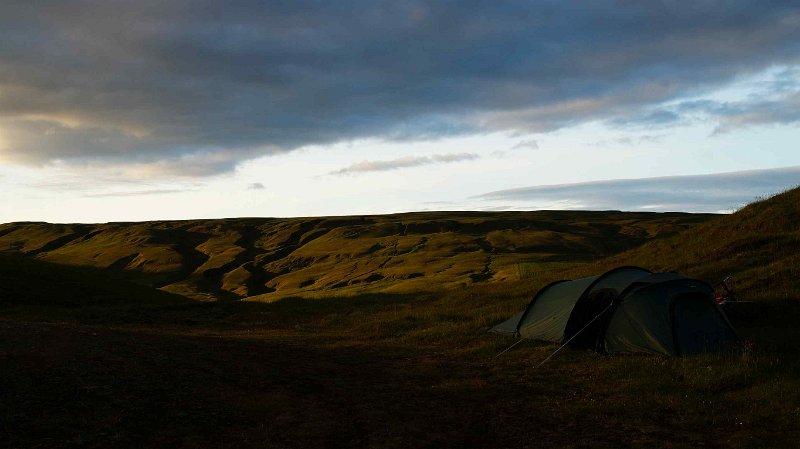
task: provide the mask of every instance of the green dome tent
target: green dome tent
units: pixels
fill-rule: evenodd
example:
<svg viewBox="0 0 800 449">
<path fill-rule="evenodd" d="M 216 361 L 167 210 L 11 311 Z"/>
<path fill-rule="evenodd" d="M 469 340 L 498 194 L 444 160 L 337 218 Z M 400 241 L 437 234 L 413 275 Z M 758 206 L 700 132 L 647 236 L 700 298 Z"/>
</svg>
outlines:
<svg viewBox="0 0 800 449">
<path fill-rule="evenodd" d="M 727 318 L 715 300 L 713 288 L 704 282 L 673 273 L 654 273 L 639 267 L 626 266 L 617 268 L 601 275 L 575 280 L 554 282 L 541 289 L 530 302 L 525 310 L 491 329 L 492 332 L 530 339 L 554 342 L 569 342 L 570 346 L 610 353 L 651 353 L 675 356 L 709 352 L 732 351 L 739 346 L 740 340 Z"/>
</svg>

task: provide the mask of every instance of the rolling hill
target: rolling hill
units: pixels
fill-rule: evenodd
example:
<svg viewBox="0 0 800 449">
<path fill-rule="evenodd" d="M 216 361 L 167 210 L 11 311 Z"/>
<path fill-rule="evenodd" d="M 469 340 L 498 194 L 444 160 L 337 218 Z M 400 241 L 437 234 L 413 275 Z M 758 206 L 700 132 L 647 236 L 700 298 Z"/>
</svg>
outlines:
<svg viewBox="0 0 800 449">
<path fill-rule="evenodd" d="M 86 308 L 161 306 L 186 304 L 194 302 L 184 297 L 157 290 L 147 286 L 131 282 L 116 275 L 87 267 L 66 266 L 23 257 L 19 255 L 9 254 L 0 254 L 0 306 L 6 311 L 13 308 L 27 309 L 31 307 Z"/>
<path fill-rule="evenodd" d="M 656 271 L 676 271 L 711 282 L 715 282 L 732 275 L 731 282 L 743 299 L 754 300 L 787 299 L 800 299 L 800 188 L 795 188 L 775 196 L 752 203 L 732 214 L 716 217 L 701 225 L 662 239 L 655 239 L 636 248 L 623 252 L 591 265 L 580 268 L 569 274 L 575 276 L 590 272 L 599 272 L 618 265 L 640 265 Z"/>
<path fill-rule="evenodd" d="M 542 211 L 534 212 L 444 212 L 367 216 L 272 219 L 257 218 L 94 224 L 13 223 L 0 225 L 0 250 L 58 264 L 79 265 L 127 273 L 132 280 L 199 300 L 254 297 L 266 301 L 289 295 L 340 295 L 361 292 L 417 292 L 464 286 L 481 282 L 503 282 L 604 257 L 640 245 L 654 238 L 668 236 L 713 218 L 709 215 L 674 213 L 574 212 Z"/>
</svg>

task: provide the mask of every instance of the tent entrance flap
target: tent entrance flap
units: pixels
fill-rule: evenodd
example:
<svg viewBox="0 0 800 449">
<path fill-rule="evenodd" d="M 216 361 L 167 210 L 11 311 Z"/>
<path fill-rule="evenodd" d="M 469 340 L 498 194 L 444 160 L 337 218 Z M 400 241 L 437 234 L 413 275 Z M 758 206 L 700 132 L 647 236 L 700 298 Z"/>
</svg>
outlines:
<svg viewBox="0 0 800 449">
<path fill-rule="evenodd" d="M 598 317 L 604 314 L 611 306 L 613 302 L 618 296 L 618 292 L 614 289 L 608 288 L 604 288 L 592 292 L 586 299 L 583 304 L 579 303 L 573 310 L 572 317 L 565 332 L 565 338 L 571 341 L 571 347 L 575 348 L 599 350 L 602 348 L 602 333 L 607 323 L 608 319 L 598 319 Z M 581 325 L 580 329 L 572 329 L 569 327 L 576 327 Z"/>
<path fill-rule="evenodd" d="M 709 301 L 704 297 L 698 297 L 692 294 L 678 296 L 671 305 L 672 311 L 673 332 L 678 355 L 692 355 L 709 352 L 731 352 L 736 350 L 739 345 L 738 337 L 727 324 L 717 305 Z"/>
</svg>

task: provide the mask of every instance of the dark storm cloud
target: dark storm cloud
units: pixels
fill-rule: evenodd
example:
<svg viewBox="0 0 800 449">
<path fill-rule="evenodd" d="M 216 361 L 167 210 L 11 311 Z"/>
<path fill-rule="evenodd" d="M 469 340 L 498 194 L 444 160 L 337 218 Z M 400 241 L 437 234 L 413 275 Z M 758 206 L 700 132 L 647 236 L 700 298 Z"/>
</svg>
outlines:
<svg viewBox="0 0 800 449">
<path fill-rule="evenodd" d="M 613 180 L 570 184 L 528 187 L 488 193 L 475 198 L 480 200 L 499 201 L 505 203 L 516 202 L 517 206 L 528 204 L 535 208 L 537 204 L 570 204 L 570 208 L 601 210 L 609 209 L 632 210 L 705 212 L 713 212 L 734 209 L 754 200 L 759 196 L 770 195 L 800 185 L 800 167 L 724 173 L 720 174 Z"/>
<path fill-rule="evenodd" d="M 417 139 L 495 130 L 546 131 L 587 120 L 625 118 L 664 101 L 776 65 L 796 65 L 800 51 L 800 13 L 796 2 L 760 1 L 712 2 L 519 2 L 231 1 L 49 1 L 40 2 L 5 0 L 0 7 L 0 158 L 30 163 L 54 160 L 113 160 L 125 162 L 179 161 L 188 154 L 201 154 L 214 163 L 197 168 L 196 176 L 229 170 L 240 160 L 314 144 L 323 144 L 358 138 Z M 675 119 L 666 110 L 643 116 L 646 123 Z"/>
<path fill-rule="evenodd" d="M 727 132 L 733 129 L 762 125 L 792 125 L 800 123 L 800 90 L 781 94 L 768 99 L 753 97 L 740 101 L 725 102 L 705 99 L 679 102 L 669 108 L 658 109 L 645 112 L 639 116 L 618 118 L 610 122 L 618 127 L 665 126 L 688 120 L 692 117 L 698 117 L 703 120 L 712 120 L 718 124 L 713 133 L 717 134 Z"/>
<path fill-rule="evenodd" d="M 716 111 L 720 118 L 720 125 L 716 128 L 715 133 L 723 133 L 735 128 L 762 125 L 785 125 L 796 124 L 800 122 L 800 92 L 790 94 L 776 100 L 757 101 L 735 104 L 729 104 L 725 103 L 711 106 L 711 110 Z"/>
</svg>

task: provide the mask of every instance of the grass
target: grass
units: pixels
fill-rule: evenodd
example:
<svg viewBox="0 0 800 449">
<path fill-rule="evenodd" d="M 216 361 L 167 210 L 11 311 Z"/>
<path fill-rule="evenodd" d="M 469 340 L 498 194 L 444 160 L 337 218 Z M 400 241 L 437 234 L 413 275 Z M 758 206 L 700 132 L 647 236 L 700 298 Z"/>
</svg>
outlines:
<svg viewBox="0 0 800 449">
<path fill-rule="evenodd" d="M 534 279 L 548 272 L 557 271 L 562 271 L 586 263 L 586 262 L 578 260 L 572 261 L 545 261 L 523 262 L 517 264 L 517 270 L 519 275 L 519 279 Z"/>
<path fill-rule="evenodd" d="M 591 352 L 565 351 L 540 368 L 533 368 L 556 348 L 552 345 L 525 342 L 498 358 L 494 357 L 512 342 L 485 330 L 517 307 L 525 285 L 510 285 L 500 289 L 480 287 L 423 296 L 378 294 L 325 300 L 289 298 L 271 303 L 246 302 L 194 303 L 153 308 L 89 310 L 66 321 L 43 322 L 31 316 L 0 322 L 0 374 L 5 395 L 4 428 L 8 447 L 108 447 L 344 447 L 526 447 L 621 447 L 626 446 L 691 447 L 793 447 L 797 437 L 800 367 L 798 356 L 797 313 L 775 304 L 774 309 L 785 318 L 777 323 L 752 318 L 736 323 L 745 338 L 756 342 L 743 356 L 678 358 L 599 355 Z M 787 333 L 762 333 L 765 324 Z"/>
<path fill-rule="evenodd" d="M 629 252 L 594 262 L 525 253 L 524 258 L 507 260 L 512 274 L 504 282 L 472 282 L 455 289 L 436 284 L 410 291 L 355 286 L 213 302 L 190 301 L 128 282 L 115 271 L 55 266 L 24 258 L 0 258 L 0 277 L 14 289 L 0 304 L 0 447 L 361 447 L 365 448 L 450 447 L 686 447 L 731 448 L 794 447 L 800 438 L 800 305 L 796 277 L 775 279 L 773 274 L 790 271 L 794 248 L 792 220 L 767 220 L 763 214 L 777 213 L 770 201 L 789 207 L 800 205 L 794 198 L 780 197 L 686 230 L 681 238 L 666 235 Z M 514 340 L 487 333 L 488 328 L 519 311 L 539 288 L 552 280 L 594 274 L 622 261 L 657 269 L 668 264 L 702 276 L 731 268 L 738 274 L 743 294 L 756 302 L 726 305 L 728 314 L 747 344 L 743 354 L 674 358 L 632 355 L 609 356 L 565 349 L 540 368 L 534 368 L 557 348 L 553 345 L 525 341 L 497 358 Z M 394 232 L 393 224 L 381 221 L 374 228 L 346 225 L 366 240 Z M 658 223 L 625 228 L 616 222 L 615 233 L 660 232 Z M 577 214 L 561 226 L 587 232 L 587 215 Z M 261 233 L 256 245 L 265 250 L 282 238 Z M 296 222 L 280 225 L 308 233 L 324 222 L 316 222 L 304 229 Z M 571 240 L 562 236 L 554 238 L 563 249 Z M 204 248 L 225 247 L 222 237 Z M 312 244 L 302 253 L 309 257 L 316 250 Z M 306 237 L 306 246 L 324 237 Z M 185 226 L 202 235 L 197 223 Z M 781 228 L 762 228 L 780 222 Z"/>
<path fill-rule="evenodd" d="M 603 269 L 621 264 L 641 265 L 659 271 L 675 271 L 715 282 L 733 274 L 733 283 L 743 300 L 779 300 L 798 297 L 797 280 L 800 273 L 800 189 L 794 189 L 749 205 L 730 216 L 721 216 L 679 234 L 649 242 L 641 246 L 618 254 L 600 263 L 585 267 L 592 270 Z M 574 275 L 579 276 L 588 271 L 577 270 Z"/>
<path fill-rule="evenodd" d="M 159 308 L 169 305 L 185 304 L 192 302 L 186 298 L 157 290 L 132 282 L 124 277 L 114 273 L 102 272 L 92 268 L 67 266 L 29 259 L 15 254 L 0 254 L 0 308 L 7 311 L 13 309 L 28 310 L 32 308 L 45 308 L 83 310 L 94 308 L 106 309 L 116 307 L 154 307 Z"/>
<path fill-rule="evenodd" d="M 63 264 L 87 266 L 125 274 L 134 281 L 199 300 L 234 299 L 258 296 L 261 301 L 299 295 L 336 296 L 381 292 L 399 293 L 458 288 L 478 282 L 503 282 L 520 277 L 520 265 L 568 263 L 603 257 L 641 244 L 657 236 L 668 235 L 711 219 L 711 215 L 605 212 L 575 212 L 541 211 L 489 213 L 465 212 L 414 213 L 377 216 L 276 219 L 231 219 L 80 225 L 36 223 L 13 223 L 0 225 L 0 251 L 14 252 L 31 258 Z"/>
</svg>

